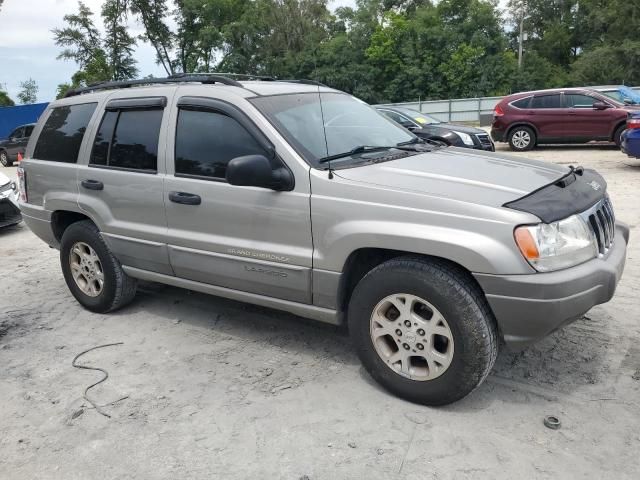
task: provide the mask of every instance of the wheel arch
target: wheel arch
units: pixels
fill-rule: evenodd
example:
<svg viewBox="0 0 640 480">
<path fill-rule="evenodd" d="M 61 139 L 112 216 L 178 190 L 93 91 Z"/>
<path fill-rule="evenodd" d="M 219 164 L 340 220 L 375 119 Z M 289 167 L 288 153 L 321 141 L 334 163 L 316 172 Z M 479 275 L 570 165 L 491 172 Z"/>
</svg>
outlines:
<svg viewBox="0 0 640 480">
<path fill-rule="evenodd" d="M 612 131 L 611 130 L 610 139 L 611 141 L 615 141 L 615 135 L 619 128 L 620 128 L 626 125 L 627 121 L 625 118 L 617 123 L 616 124 Z"/>
<path fill-rule="evenodd" d="M 480 289 L 484 293 L 481 287 L 469 269 L 466 268 L 456 261 L 448 258 L 421 253 L 383 248 L 364 247 L 354 251 L 346 258 L 338 286 L 336 305 L 339 313 L 343 318 L 346 314 L 350 298 L 356 286 L 365 275 L 372 270 L 383 263 L 392 259 L 410 256 L 423 259 L 427 261 L 432 261 L 444 263 L 457 270 L 464 275 Z"/>
<path fill-rule="evenodd" d="M 64 210 L 56 210 L 51 215 L 51 226 L 54 236 L 58 243 L 60 243 L 65 230 L 71 225 L 80 221 L 88 220 L 95 224 L 91 218 L 84 214 L 76 211 Z"/>
<path fill-rule="evenodd" d="M 540 139 L 539 138 L 539 132 L 537 128 L 532 123 L 524 121 L 519 121 L 509 126 L 505 134 L 505 140 L 508 141 L 510 135 L 514 128 L 521 127 L 523 126 L 531 128 L 536 136 L 536 140 Z"/>
</svg>

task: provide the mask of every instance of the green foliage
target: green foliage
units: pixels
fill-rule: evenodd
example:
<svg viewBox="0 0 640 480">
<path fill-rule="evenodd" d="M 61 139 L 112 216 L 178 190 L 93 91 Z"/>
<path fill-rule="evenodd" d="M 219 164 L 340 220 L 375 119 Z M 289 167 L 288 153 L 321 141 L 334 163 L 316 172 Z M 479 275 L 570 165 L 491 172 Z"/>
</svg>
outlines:
<svg viewBox="0 0 640 480">
<path fill-rule="evenodd" d="M 6 91 L 0 90 L 0 107 L 9 106 L 14 106 L 15 102 L 11 99 L 7 93 Z"/>
<path fill-rule="evenodd" d="M 58 94 L 62 95 L 65 89 L 101 80 L 130 78 L 138 74 L 132 52 L 138 39 L 149 42 L 156 51 L 156 60 L 167 73 L 220 71 L 274 76 L 280 78 L 310 78 L 351 93 L 369 102 L 394 102 L 410 100 L 502 95 L 516 91 L 578 84 L 611 83 L 640 84 L 640 43 L 635 39 L 640 29 L 640 17 L 634 3 L 627 0 L 509 0 L 505 20 L 496 0 L 356 0 L 356 7 L 340 7 L 333 13 L 328 10 L 328 0 L 105 0 L 101 12 L 106 34 L 100 35 L 93 22 L 93 13 L 81 2 L 77 14 L 65 16 L 66 27 L 54 31 L 56 43 L 64 48 L 59 58 L 75 61 L 79 67 L 70 84 L 61 84 Z M 141 36 L 133 38 L 125 27 L 127 19 L 135 19 L 144 30 Z M 524 34 L 522 68 L 518 67 L 518 34 L 521 20 Z"/>
<path fill-rule="evenodd" d="M 22 104 L 32 104 L 37 102 L 37 94 L 39 89 L 36 81 L 31 78 L 20 83 L 21 91 L 17 94 L 18 101 Z"/>
</svg>

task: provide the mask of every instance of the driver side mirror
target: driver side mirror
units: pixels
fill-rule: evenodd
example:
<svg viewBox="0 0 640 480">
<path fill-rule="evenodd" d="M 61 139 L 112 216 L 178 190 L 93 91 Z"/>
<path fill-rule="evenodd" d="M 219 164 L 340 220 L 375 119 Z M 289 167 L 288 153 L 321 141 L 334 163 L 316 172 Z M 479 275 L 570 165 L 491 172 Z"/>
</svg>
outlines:
<svg viewBox="0 0 640 480">
<path fill-rule="evenodd" d="M 597 110 L 604 110 L 610 108 L 610 104 L 609 106 L 607 103 L 600 101 L 598 101 L 593 103 L 593 108 Z"/>
<path fill-rule="evenodd" d="M 283 167 L 274 169 L 268 159 L 262 155 L 249 155 L 247 156 L 237 157 L 228 162 L 226 173 L 226 179 L 229 184 L 240 186 L 251 186 L 271 189 L 278 191 L 283 191 L 292 190 L 294 185 L 294 180 L 290 171 Z"/>
</svg>

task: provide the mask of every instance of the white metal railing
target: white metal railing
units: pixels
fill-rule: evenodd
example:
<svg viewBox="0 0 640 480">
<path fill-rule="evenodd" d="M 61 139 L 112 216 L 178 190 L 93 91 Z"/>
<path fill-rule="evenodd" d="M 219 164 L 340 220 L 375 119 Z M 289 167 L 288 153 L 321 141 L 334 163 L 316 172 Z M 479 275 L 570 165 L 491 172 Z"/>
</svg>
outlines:
<svg viewBox="0 0 640 480">
<path fill-rule="evenodd" d="M 482 114 L 491 115 L 494 108 L 504 97 L 499 96 L 497 97 L 484 97 L 460 99 L 438 100 L 426 101 L 408 102 L 384 104 L 388 106 L 400 106 L 413 109 L 430 115 L 441 121 L 448 122 L 480 122 Z M 640 87 L 632 87 L 635 91 L 640 91 Z"/>
</svg>

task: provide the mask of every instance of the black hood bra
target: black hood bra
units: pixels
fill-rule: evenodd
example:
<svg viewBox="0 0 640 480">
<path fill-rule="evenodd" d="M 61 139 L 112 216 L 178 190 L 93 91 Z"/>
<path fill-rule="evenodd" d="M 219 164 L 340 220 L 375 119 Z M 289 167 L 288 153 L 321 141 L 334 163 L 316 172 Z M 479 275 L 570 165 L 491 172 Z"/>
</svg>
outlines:
<svg viewBox="0 0 640 480">
<path fill-rule="evenodd" d="M 516 200 L 505 203 L 503 207 L 530 213 L 537 216 L 545 223 L 551 223 L 584 211 L 591 207 L 605 197 L 607 184 L 603 177 L 594 170 L 580 167 L 570 167 L 570 172 L 559 179 L 532 192 Z"/>
</svg>

